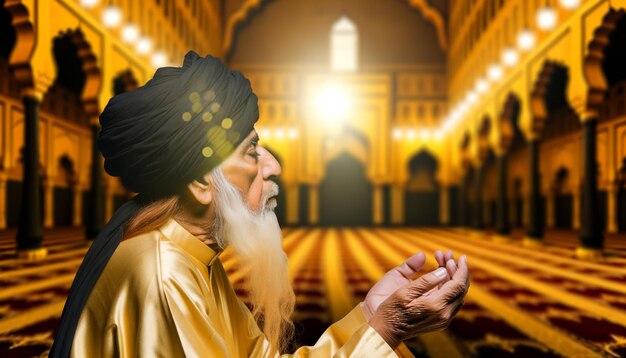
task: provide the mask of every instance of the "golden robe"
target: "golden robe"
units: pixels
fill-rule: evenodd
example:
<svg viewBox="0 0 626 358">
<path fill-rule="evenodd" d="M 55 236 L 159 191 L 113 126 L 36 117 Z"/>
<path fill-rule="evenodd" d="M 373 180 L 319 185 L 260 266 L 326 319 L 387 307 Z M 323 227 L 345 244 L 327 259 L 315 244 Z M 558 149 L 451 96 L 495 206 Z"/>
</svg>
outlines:
<svg viewBox="0 0 626 358">
<path fill-rule="evenodd" d="M 267 351 L 268 341 L 255 323 L 250 311 L 234 292 L 216 252 L 190 233 L 174 220 L 170 220 L 158 229 L 121 242 L 96 283 L 81 314 L 71 350 L 71 357 L 259 357 Z M 380 357 L 413 356 L 403 343 L 394 351 L 366 321 L 364 314 L 359 303 L 350 313 L 327 329 L 314 346 L 300 347 L 291 357 Z"/>
</svg>

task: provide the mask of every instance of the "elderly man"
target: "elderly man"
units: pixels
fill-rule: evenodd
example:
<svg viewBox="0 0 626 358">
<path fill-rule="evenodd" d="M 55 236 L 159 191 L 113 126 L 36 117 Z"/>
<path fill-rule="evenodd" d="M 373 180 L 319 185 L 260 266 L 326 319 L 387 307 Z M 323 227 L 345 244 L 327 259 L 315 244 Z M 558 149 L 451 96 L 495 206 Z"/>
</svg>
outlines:
<svg viewBox="0 0 626 358">
<path fill-rule="evenodd" d="M 213 357 L 276 356 L 283 352 L 293 333 L 292 314 L 296 298 L 288 280 L 287 259 L 281 244 L 281 231 L 274 213 L 278 188 L 274 180 L 281 172 L 280 165 L 268 151 L 259 145 L 254 125 L 258 118 L 258 105 L 249 83 L 239 72 L 229 71 L 221 61 L 210 56 L 202 57 L 190 50 L 181 68 L 159 68 L 152 79 L 138 89 L 112 98 L 100 117 L 101 129 L 97 144 L 105 159 L 105 171 L 119 177 L 126 188 L 140 194 L 119 208 L 89 249 L 73 283 L 50 356 L 55 357 L 145 356 L 178 357 Z M 426 260 L 423 253 L 416 254 L 389 272 L 371 289 L 366 298 L 342 319 L 330 326 L 314 346 L 300 348 L 292 355 L 300 357 L 411 355 L 402 341 L 426 332 L 445 328 L 461 307 L 469 285 L 469 275 L 466 258 L 462 255 L 456 264 L 450 251 L 444 255 L 439 250 L 435 255 L 441 267 L 414 280 Z M 218 257 L 229 244 L 245 272 L 252 312 L 236 297 Z"/>
</svg>

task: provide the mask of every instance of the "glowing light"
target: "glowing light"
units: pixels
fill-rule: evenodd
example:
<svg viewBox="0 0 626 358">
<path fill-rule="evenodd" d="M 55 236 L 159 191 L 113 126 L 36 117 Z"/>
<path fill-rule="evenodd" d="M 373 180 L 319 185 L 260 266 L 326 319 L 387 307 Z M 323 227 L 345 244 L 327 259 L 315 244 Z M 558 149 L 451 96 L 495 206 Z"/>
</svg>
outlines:
<svg viewBox="0 0 626 358">
<path fill-rule="evenodd" d="M 402 137 L 402 130 L 399 128 L 394 128 L 392 132 L 393 139 L 396 140 L 400 140 Z"/>
<path fill-rule="evenodd" d="M 580 0 L 559 0 L 560 5 L 564 8 L 568 10 L 573 10 L 577 8 L 580 4 Z"/>
<path fill-rule="evenodd" d="M 557 25 L 558 16 L 555 10 L 551 7 L 545 6 L 547 7 L 540 8 L 537 13 L 536 18 L 538 28 L 545 31 L 552 30 Z"/>
<path fill-rule="evenodd" d="M 321 92 L 318 97 L 318 107 L 322 115 L 327 119 L 343 119 L 348 114 L 350 106 L 350 100 L 345 90 L 340 86 L 336 84 L 328 84 Z"/>
<path fill-rule="evenodd" d="M 479 93 L 484 93 L 489 89 L 489 85 L 487 81 L 485 79 L 481 78 L 477 80 L 476 85 L 476 91 Z"/>
<path fill-rule="evenodd" d="M 298 136 L 298 132 L 296 128 L 290 128 L 288 131 L 288 137 L 291 139 L 296 139 Z"/>
<path fill-rule="evenodd" d="M 528 51 L 532 49 L 535 45 L 536 43 L 536 37 L 533 31 L 529 29 L 523 29 L 519 34 L 517 38 L 517 45 L 520 50 L 524 51 Z"/>
<path fill-rule="evenodd" d="M 414 129 L 409 129 L 407 132 L 407 137 L 410 141 L 411 140 L 415 139 L 416 135 L 416 133 Z"/>
<path fill-rule="evenodd" d="M 503 75 L 503 70 L 501 66 L 496 64 L 494 64 L 489 67 L 488 74 L 489 79 L 495 82 L 501 79 Z"/>
<path fill-rule="evenodd" d="M 136 51 L 140 54 L 145 54 L 149 53 L 152 47 L 152 44 L 149 38 L 145 37 L 143 37 L 138 40 L 136 47 Z"/>
<path fill-rule="evenodd" d="M 110 5 L 105 8 L 102 13 L 102 20 L 105 27 L 112 28 L 118 26 L 121 20 L 121 13 L 119 9 L 117 7 Z"/>
<path fill-rule="evenodd" d="M 122 39 L 127 43 L 132 43 L 136 41 L 139 35 L 139 31 L 137 27 L 132 24 L 128 24 L 123 27 L 122 32 Z"/>
<path fill-rule="evenodd" d="M 80 2 L 82 6 L 88 9 L 95 7 L 99 2 L 99 0 L 81 0 Z"/>
<path fill-rule="evenodd" d="M 436 130 L 434 134 L 435 139 L 437 140 L 441 140 L 443 136 L 443 134 L 441 130 Z"/>
<path fill-rule="evenodd" d="M 428 139 L 430 136 L 430 131 L 426 130 L 421 130 L 420 133 L 420 138 L 423 139 Z"/>
<path fill-rule="evenodd" d="M 475 104 L 478 100 L 478 96 L 476 92 L 472 91 L 469 91 L 466 97 L 467 102 L 471 105 Z"/>
<path fill-rule="evenodd" d="M 279 128 L 275 130 L 275 132 L 276 138 L 280 139 L 284 138 L 285 134 L 285 133 L 284 129 L 280 128 Z"/>
<path fill-rule="evenodd" d="M 518 63 L 519 59 L 519 55 L 517 51 L 512 48 L 508 48 L 503 51 L 502 56 L 502 61 L 507 67 L 511 67 L 516 65 Z"/>
<path fill-rule="evenodd" d="M 270 130 L 266 128 L 261 128 L 263 129 L 259 129 L 258 132 L 260 138 L 263 139 L 267 138 L 271 136 L 271 132 Z"/>
<path fill-rule="evenodd" d="M 162 52 L 156 52 L 152 57 L 152 62 L 155 67 L 160 67 L 164 65 L 167 61 L 167 59 L 164 53 Z"/>
</svg>

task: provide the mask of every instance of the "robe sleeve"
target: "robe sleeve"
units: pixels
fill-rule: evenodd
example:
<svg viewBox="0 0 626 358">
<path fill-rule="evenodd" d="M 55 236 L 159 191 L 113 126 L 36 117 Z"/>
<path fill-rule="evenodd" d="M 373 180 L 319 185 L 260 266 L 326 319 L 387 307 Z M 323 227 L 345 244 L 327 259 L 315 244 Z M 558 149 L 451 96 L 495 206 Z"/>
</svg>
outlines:
<svg viewBox="0 0 626 358">
<path fill-rule="evenodd" d="M 163 287 L 165 295 L 181 345 L 187 357 L 230 356 L 267 357 L 268 341 L 256 324 L 252 315 L 247 307 L 234 293 L 228 282 L 223 282 L 218 286 L 227 293 L 223 298 L 229 307 L 229 314 L 225 315 L 221 312 L 212 312 L 197 298 L 202 296 L 201 290 L 194 285 L 190 282 L 182 283 L 172 280 L 166 280 Z M 361 304 L 357 304 L 346 316 L 329 327 L 321 336 L 314 346 L 302 346 L 292 354 L 286 354 L 281 357 L 305 358 L 333 357 L 414 357 L 403 343 L 394 351 L 366 321 Z M 212 324 L 211 315 L 219 316 L 213 318 L 227 323 L 219 329 Z M 228 281 L 225 275 L 216 281 Z M 219 267 L 220 274 L 223 269 Z"/>
</svg>

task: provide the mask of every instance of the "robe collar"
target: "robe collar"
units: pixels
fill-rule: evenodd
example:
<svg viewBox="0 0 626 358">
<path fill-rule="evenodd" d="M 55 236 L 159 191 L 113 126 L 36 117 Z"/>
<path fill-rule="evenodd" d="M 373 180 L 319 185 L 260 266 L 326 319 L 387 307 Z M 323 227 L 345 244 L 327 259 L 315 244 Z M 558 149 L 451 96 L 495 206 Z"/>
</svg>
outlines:
<svg viewBox="0 0 626 358">
<path fill-rule="evenodd" d="M 166 237 L 177 245 L 184 251 L 197 259 L 206 265 L 211 266 L 223 251 L 216 252 L 204 243 L 197 237 L 192 234 L 188 231 L 175 220 L 171 218 L 165 223 L 159 229 Z"/>
</svg>

